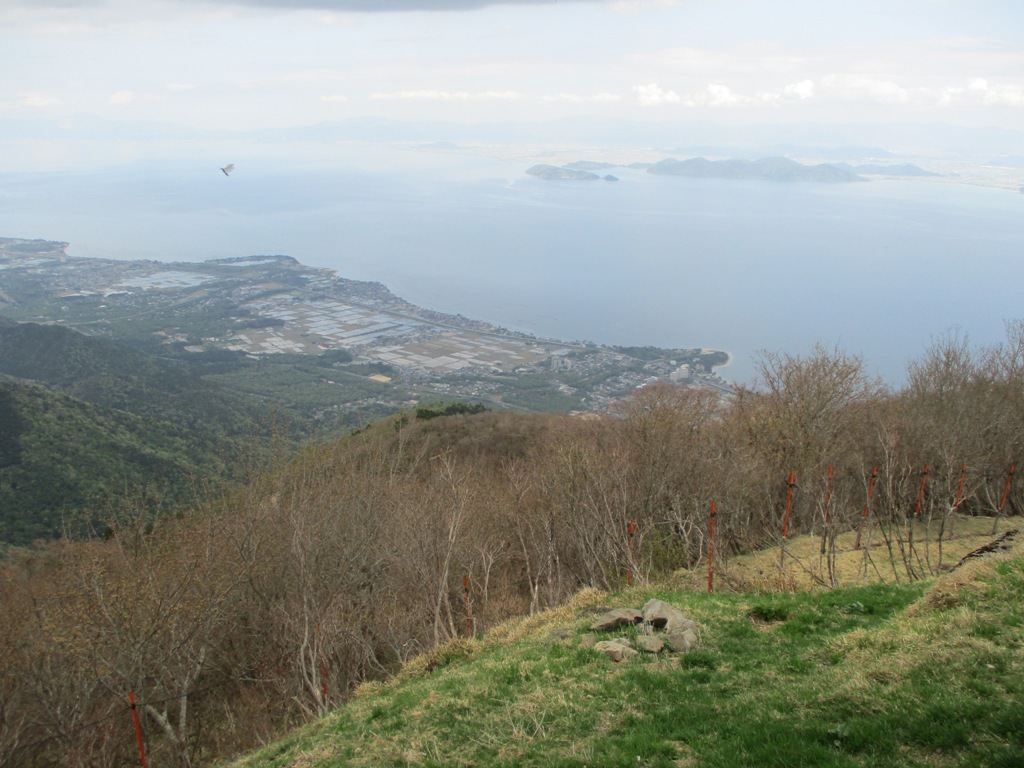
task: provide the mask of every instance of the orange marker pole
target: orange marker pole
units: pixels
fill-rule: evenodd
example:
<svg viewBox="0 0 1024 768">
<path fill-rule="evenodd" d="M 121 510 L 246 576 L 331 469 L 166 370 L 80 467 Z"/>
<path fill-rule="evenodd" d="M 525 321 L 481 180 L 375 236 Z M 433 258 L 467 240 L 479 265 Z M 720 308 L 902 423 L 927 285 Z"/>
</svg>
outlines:
<svg viewBox="0 0 1024 768">
<path fill-rule="evenodd" d="M 782 536 L 784 540 L 788 537 L 788 528 L 793 492 L 795 485 L 795 471 L 791 471 L 789 476 L 787 498 L 783 527 Z"/>
<path fill-rule="evenodd" d="M 953 508 L 954 512 L 960 508 L 958 507 L 962 504 L 963 496 L 963 488 L 966 470 L 966 463 L 962 464 L 957 491 Z"/>
<path fill-rule="evenodd" d="M 1007 500 L 1015 469 L 1014 465 L 1011 465 L 1008 472 L 1003 491 L 995 517 L 992 531 L 992 535 L 995 535 L 998 529 L 998 523 L 1004 506 Z"/>
<path fill-rule="evenodd" d="M 866 504 L 864 510 L 861 525 L 858 530 L 855 545 L 855 549 L 860 549 L 863 529 L 868 519 L 871 500 L 873 491 L 876 483 L 878 471 L 876 466 L 872 471 L 869 482 Z"/>
<path fill-rule="evenodd" d="M 1004 486 L 1004 488 L 999 505 L 998 511 L 1002 511 L 1007 499 L 1015 470 L 1015 465 L 1010 466 Z"/>
<path fill-rule="evenodd" d="M 143 768 L 148 768 L 148 765 L 145 754 L 144 742 L 134 692 L 129 692 L 129 700 L 133 718 L 141 764 Z"/>
<path fill-rule="evenodd" d="M 713 592 L 713 570 L 714 542 L 716 518 L 716 510 L 715 503 L 713 500 L 711 504 L 709 528 L 709 543 L 708 566 L 708 575 L 707 592 Z"/>
</svg>

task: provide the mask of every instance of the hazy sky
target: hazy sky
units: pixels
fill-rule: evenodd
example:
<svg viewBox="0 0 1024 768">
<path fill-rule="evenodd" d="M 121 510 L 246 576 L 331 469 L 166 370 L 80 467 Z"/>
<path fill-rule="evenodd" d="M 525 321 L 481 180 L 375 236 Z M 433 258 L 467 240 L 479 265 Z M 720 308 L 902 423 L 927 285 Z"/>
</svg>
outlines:
<svg viewBox="0 0 1024 768">
<path fill-rule="evenodd" d="M 167 122 L 206 130 L 305 125 L 364 116 L 455 121 L 540 120 L 580 115 L 639 121 L 705 120 L 727 125 L 791 122 L 936 122 L 1024 129 L 1024 1 L 999 0 L 583 0 L 496 2 L 473 0 L 0 0 L 0 120 L 79 117 Z"/>
</svg>

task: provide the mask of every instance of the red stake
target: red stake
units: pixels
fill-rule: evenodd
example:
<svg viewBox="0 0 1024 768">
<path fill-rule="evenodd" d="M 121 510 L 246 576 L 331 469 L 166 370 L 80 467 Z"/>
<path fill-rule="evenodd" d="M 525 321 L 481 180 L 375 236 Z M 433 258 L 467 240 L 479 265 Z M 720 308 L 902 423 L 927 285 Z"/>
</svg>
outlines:
<svg viewBox="0 0 1024 768">
<path fill-rule="evenodd" d="M 869 511 L 873 490 L 876 483 L 878 472 L 877 467 L 873 468 L 870 477 L 866 503 L 863 514 L 862 522 L 857 534 L 855 545 L 855 549 L 860 549 L 861 545 L 862 534 L 863 528 L 869 516 Z"/>
<path fill-rule="evenodd" d="M 784 540 L 788 537 L 788 528 L 793 492 L 795 485 L 795 471 L 791 471 L 789 476 L 788 485 L 787 499 L 783 527 L 782 536 Z"/>
<path fill-rule="evenodd" d="M 1011 465 L 1006 479 L 998 510 L 1001 512 L 1006 502 L 1011 485 L 1015 469 L 1015 465 Z"/>
<path fill-rule="evenodd" d="M 955 512 L 962 503 L 963 488 L 966 470 L 966 465 L 965 462 L 962 466 L 955 501 L 953 508 Z"/>
<path fill-rule="evenodd" d="M 143 768 L 148 768 L 145 752 L 144 743 L 141 726 L 138 714 L 134 692 L 129 692 L 130 709 L 131 709 L 133 718 L 141 764 Z"/>
<path fill-rule="evenodd" d="M 470 609 L 470 595 L 468 575 L 464 575 L 463 579 L 465 606 L 467 636 L 471 638 L 473 634 L 472 627 L 472 621 Z"/>
<path fill-rule="evenodd" d="M 716 514 L 715 502 L 713 500 L 711 504 L 709 528 L 709 543 L 708 566 L 708 577 L 707 592 L 713 591 L 713 569 L 714 541 Z"/>
</svg>

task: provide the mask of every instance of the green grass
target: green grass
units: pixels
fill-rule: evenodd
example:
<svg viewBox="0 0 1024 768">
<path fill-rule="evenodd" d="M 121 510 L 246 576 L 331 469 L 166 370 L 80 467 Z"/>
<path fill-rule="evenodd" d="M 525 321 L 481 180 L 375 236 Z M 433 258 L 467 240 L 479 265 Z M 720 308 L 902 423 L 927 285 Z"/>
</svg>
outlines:
<svg viewBox="0 0 1024 768">
<path fill-rule="evenodd" d="M 364 687 L 346 706 L 240 763 L 251 768 L 334 766 L 804 766 L 1024 766 L 1024 559 L 1019 553 L 975 562 L 935 580 L 906 585 L 880 584 L 809 593 L 704 593 L 638 588 L 613 596 L 589 590 L 564 609 L 504 625 L 482 640 L 457 642 L 417 661 L 391 683 Z M 672 601 L 701 625 L 700 648 L 686 655 L 647 657 L 617 665 L 582 645 L 595 605 L 639 605 L 652 596 Z"/>
</svg>

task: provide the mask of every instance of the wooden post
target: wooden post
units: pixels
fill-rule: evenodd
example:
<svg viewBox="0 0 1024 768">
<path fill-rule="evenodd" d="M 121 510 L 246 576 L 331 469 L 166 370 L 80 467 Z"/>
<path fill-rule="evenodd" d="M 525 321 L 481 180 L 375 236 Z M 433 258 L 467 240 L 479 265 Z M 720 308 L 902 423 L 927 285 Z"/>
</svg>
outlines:
<svg viewBox="0 0 1024 768">
<path fill-rule="evenodd" d="M 1016 466 L 1011 465 L 1008 472 L 994 522 L 992 533 L 994 536 L 997 531 L 999 518 L 1007 500 Z"/>
<path fill-rule="evenodd" d="M 795 471 L 791 471 L 789 475 L 787 497 L 783 526 L 782 536 L 784 541 L 788 536 L 788 529 L 793 492 L 795 485 Z"/>
<path fill-rule="evenodd" d="M 129 695 L 130 708 L 132 713 L 137 740 L 137 744 L 140 757 L 140 762 L 143 768 L 148 768 L 145 752 L 143 736 L 136 703 L 134 692 L 130 690 Z"/>
<path fill-rule="evenodd" d="M 716 518 L 716 512 L 715 501 L 712 499 L 710 512 L 709 531 L 708 575 L 707 589 L 708 593 L 713 591 L 713 570 L 714 542 Z"/>
<path fill-rule="evenodd" d="M 862 534 L 864 526 L 868 519 L 871 500 L 874 488 L 876 483 L 878 471 L 876 466 L 872 471 L 869 482 L 866 504 L 864 510 L 861 525 L 858 529 L 855 545 L 855 549 L 860 549 L 862 541 Z"/>
</svg>

